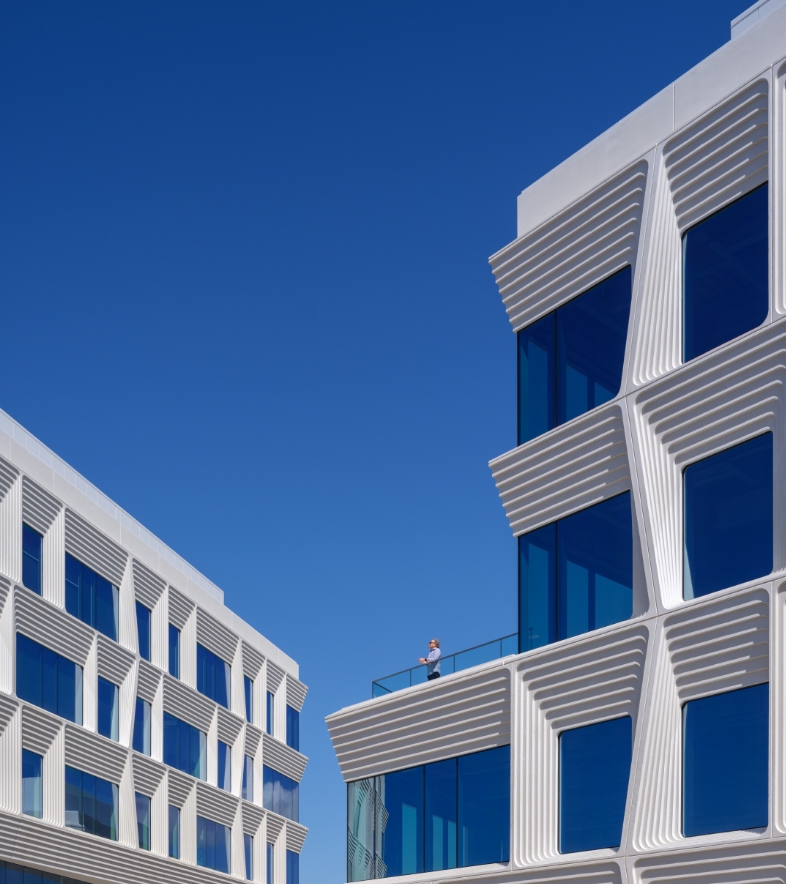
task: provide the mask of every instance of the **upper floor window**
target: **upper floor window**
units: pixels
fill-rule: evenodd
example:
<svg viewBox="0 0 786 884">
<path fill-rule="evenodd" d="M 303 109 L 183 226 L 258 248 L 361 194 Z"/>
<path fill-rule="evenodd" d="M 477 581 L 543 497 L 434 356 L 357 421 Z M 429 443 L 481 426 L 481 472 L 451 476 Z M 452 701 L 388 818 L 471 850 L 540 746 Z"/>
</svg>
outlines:
<svg viewBox="0 0 786 884">
<path fill-rule="evenodd" d="M 22 581 L 24 586 L 38 594 L 42 595 L 42 560 L 43 536 L 23 522 L 22 531 L 23 548 Z"/>
<path fill-rule="evenodd" d="M 683 835 L 689 836 L 766 827 L 768 823 L 768 782 L 769 686 L 765 683 L 754 686 L 690 701 L 683 706 Z"/>
<path fill-rule="evenodd" d="M 148 661 L 151 661 L 151 619 L 152 615 L 150 609 L 145 606 L 138 601 L 135 602 L 139 653 L 141 658 Z"/>
<path fill-rule="evenodd" d="M 22 813 L 38 818 L 42 818 L 43 800 L 43 757 L 28 750 L 22 749 Z"/>
<path fill-rule="evenodd" d="M 290 850 L 286 850 L 286 884 L 299 884 L 299 854 Z"/>
<path fill-rule="evenodd" d="M 169 623 L 168 630 L 168 657 L 169 655 L 168 666 L 169 674 L 179 679 L 180 671 L 180 629 Z"/>
<path fill-rule="evenodd" d="M 683 473 L 684 497 L 684 546 L 683 593 L 686 600 L 765 576 L 771 572 L 773 565 L 773 434 L 766 433 L 687 466 Z"/>
<path fill-rule="evenodd" d="M 197 865 L 229 874 L 230 870 L 231 844 L 231 830 L 226 826 L 201 816 L 197 816 Z"/>
<path fill-rule="evenodd" d="M 627 619 L 632 613 L 633 538 L 630 492 L 626 492 L 519 537 L 520 628 L 519 641 L 521 652 Z"/>
<path fill-rule="evenodd" d="M 766 183 L 690 228 L 683 237 L 684 359 L 688 361 L 761 325 L 767 317 L 769 306 L 768 231 L 768 187 Z"/>
<path fill-rule="evenodd" d="M 297 822 L 299 818 L 299 787 L 298 783 L 264 764 L 263 769 L 263 804 L 264 808 L 292 820 Z"/>
<path fill-rule="evenodd" d="M 631 268 L 627 266 L 518 333 L 518 444 L 522 444 L 549 430 L 614 398 L 620 390 L 630 309 L 632 279 Z"/>
<path fill-rule="evenodd" d="M 199 643 L 197 643 L 197 687 L 198 691 L 224 707 L 229 708 L 231 677 L 231 666 Z"/>
<path fill-rule="evenodd" d="M 117 742 L 119 738 L 118 733 L 118 700 L 119 690 L 117 685 L 99 676 L 98 681 L 98 714 L 97 729 L 99 734 Z"/>
<path fill-rule="evenodd" d="M 16 691 L 19 698 L 63 717 L 78 724 L 82 725 L 82 694 L 83 672 L 80 666 L 33 641 L 20 633 L 16 635 Z"/>
<path fill-rule="evenodd" d="M 254 878 L 253 871 L 253 836 L 247 833 L 244 833 L 244 848 L 245 870 L 245 879 L 252 882 Z"/>
<path fill-rule="evenodd" d="M 253 681 L 249 677 L 244 675 L 244 687 L 245 711 L 246 721 L 253 724 Z"/>
<path fill-rule="evenodd" d="M 113 640 L 117 641 L 118 619 L 118 589 L 107 580 L 66 552 L 66 578 L 65 583 L 66 611 L 99 631 Z"/>
<path fill-rule="evenodd" d="M 286 741 L 287 745 L 299 752 L 299 711 L 287 704 L 286 711 Z"/>
<path fill-rule="evenodd" d="M 164 712 L 164 763 L 202 780 L 206 779 L 206 733 L 166 712 Z"/>
<path fill-rule="evenodd" d="M 620 845 L 632 755 L 632 719 L 627 716 L 561 732 L 559 737 L 560 767 L 560 853 L 567 853 L 604 848 L 615 848 Z"/>
<path fill-rule="evenodd" d="M 253 757 L 248 755 L 244 755 L 241 797 L 249 802 L 253 802 Z"/>
<path fill-rule="evenodd" d="M 138 840 L 138 845 L 140 849 L 151 850 L 150 834 L 151 816 L 151 798 L 136 791 L 135 796 L 135 802 L 137 822 Z"/>
<path fill-rule="evenodd" d="M 173 805 L 168 805 L 168 855 L 173 858 L 180 859 L 180 809 Z"/>
<path fill-rule="evenodd" d="M 219 788 L 227 791 L 231 791 L 231 747 L 219 739 L 217 744 L 218 750 L 218 775 L 217 784 Z"/>
<path fill-rule="evenodd" d="M 272 736 L 274 732 L 274 704 L 275 696 L 272 692 L 268 691 L 266 693 L 266 732 Z"/>
<path fill-rule="evenodd" d="M 65 825 L 91 834 L 117 841 L 118 785 L 66 765 L 65 770 Z"/>
<path fill-rule="evenodd" d="M 151 751 L 150 743 L 151 725 L 151 708 L 150 703 L 139 697 L 136 698 L 135 708 L 132 745 L 134 750 L 150 757 Z"/>
<path fill-rule="evenodd" d="M 348 784 L 348 882 L 399 875 L 445 870 L 510 860 L 510 746 L 498 748 L 391 773 Z"/>
</svg>

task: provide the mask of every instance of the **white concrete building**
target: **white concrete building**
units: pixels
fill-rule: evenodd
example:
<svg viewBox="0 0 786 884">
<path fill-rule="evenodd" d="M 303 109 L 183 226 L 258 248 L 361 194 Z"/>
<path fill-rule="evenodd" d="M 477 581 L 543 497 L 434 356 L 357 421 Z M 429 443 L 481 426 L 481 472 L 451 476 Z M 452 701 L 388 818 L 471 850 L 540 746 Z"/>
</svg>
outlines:
<svg viewBox="0 0 786 884">
<path fill-rule="evenodd" d="M 6 415 L 0 411 L 0 881 L 8 884 L 198 882 L 206 884 L 231 878 L 276 884 L 297 884 L 298 858 L 307 831 L 298 821 L 298 788 L 307 760 L 299 751 L 299 715 L 306 693 L 295 662 L 222 604 L 224 593 Z"/>
<path fill-rule="evenodd" d="M 348 881 L 387 877 L 409 882 L 595 882 L 599 884 L 786 881 L 786 751 L 784 709 L 786 650 L 786 269 L 784 262 L 786 163 L 786 2 L 763 0 L 732 22 L 731 41 L 523 192 L 518 199 L 518 237 L 490 260 L 519 349 L 519 446 L 489 464 L 520 551 L 518 651 L 467 669 L 450 659 L 439 680 L 419 684 L 407 673 L 375 683 L 376 697 L 330 715 L 328 725 L 348 792 Z"/>
</svg>

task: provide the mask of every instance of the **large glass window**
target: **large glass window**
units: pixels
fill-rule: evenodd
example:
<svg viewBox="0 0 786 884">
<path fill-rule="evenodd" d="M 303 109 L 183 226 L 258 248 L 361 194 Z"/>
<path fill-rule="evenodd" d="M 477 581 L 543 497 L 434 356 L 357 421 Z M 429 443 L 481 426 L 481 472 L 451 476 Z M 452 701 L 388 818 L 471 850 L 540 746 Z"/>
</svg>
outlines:
<svg viewBox="0 0 786 884">
<path fill-rule="evenodd" d="M 139 653 L 141 658 L 150 661 L 151 657 L 151 622 L 152 614 L 149 608 L 137 601 L 136 603 L 136 615 Z"/>
<path fill-rule="evenodd" d="M 244 755 L 242 785 L 241 797 L 248 801 L 253 802 L 253 758 L 248 755 Z"/>
<path fill-rule="evenodd" d="M 119 690 L 117 686 L 102 677 L 98 677 L 98 706 L 97 727 L 98 733 L 117 742 L 119 738 L 118 733 L 118 702 Z"/>
<path fill-rule="evenodd" d="M 218 739 L 218 779 L 217 783 L 218 787 L 226 791 L 231 791 L 231 749 L 229 745 Z"/>
<path fill-rule="evenodd" d="M 66 611 L 116 641 L 118 624 L 118 589 L 107 580 L 66 552 L 65 560 L 66 580 L 65 579 Z"/>
<path fill-rule="evenodd" d="M 138 846 L 142 849 L 147 850 L 151 850 L 150 839 L 151 807 L 151 801 L 149 797 L 137 792 L 135 794 L 135 800 L 138 836 Z"/>
<path fill-rule="evenodd" d="M 686 599 L 697 597 L 767 575 L 773 568 L 773 433 L 766 433 L 687 466 L 683 471 L 684 494 L 684 546 L 683 591 Z"/>
<path fill-rule="evenodd" d="M 263 804 L 264 808 L 292 820 L 297 822 L 299 818 L 299 788 L 298 783 L 266 765 L 263 768 Z"/>
<path fill-rule="evenodd" d="M 683 833 L 688 836 L 764 827 L 768 826 L 768 771 L 769 693 L 767 683 L 756 686 L 710 696 L 688 702 L 683 706 Z"/>
<path fill-rule="evenodd" d="M 205 733 L 170 714 L 164 712 L 164 763 L 202 780 L 206 779 L 206 737 Z"/>
<path fill-rule="evenodd" d="M 197 815 L 197 865 L 229 874 L 230 870 L 231 844 L 231 829 L 219 823 Z"/>
<path fill-rule="evenodd" d="M 179 679 L 180 671 L 180 630 L 171 624 L 169 624 L 168 631 L 168 652 L 169 659 L 168 664 L 169 674 Z"/>
<path fill-rule="evenodd" d="M 143 754 L 150 756 L 151 752 L 150 744 L 151 722 L 151 707 L 149 703 L 141 698 L 137 696 L 135 706 L 134 724 L 132 745 L 134 750 Z"/>
<path fill-rule="evenodd" d="M 43 539 L 42 535 L 23 522 L 22 531 L 22 546 L 23 556 L 22 581 L 24 586 L 38 594 L 42 594 L 42 555 Z"/>
<path fill-rule="evenodd" d="M 229 703 L 231 679 L 231 666 L 201 644 L 197 644 L 197 687 L 199 692 L 212 699 L 220 705 L 229 708 Z"/>
<path fill-rule="evenodd" d="M 506 746 L 371 778 L 348 784 L 348 882 L 508 861 L 510 852 L 510 749 Z"/>
<path fill-rule="evenodd" d="M 286 884 L 299 884 L 299 854 L 293 851 L 287 850 L 286 853 Z"/>
<path fill-rule="evenodd" d="M 0 861 L 0 884 L 82 884 L 84 883 L 69 877 L 48 874 L 39 870 L 8 862 Z"/>
<path fill-rule="evenodd" d="M 38 818 L 42 818 L 43 800 L 43 757 L 28 750 L 22 749 L 22 813 Z"/>
<path fill-rule="evenodd" d="M 768 185 L 764 184 L 690 228 L 683 236 L 684 314 L 684 359 L 690 360 L 762 324 L 768 313 L 769 272 L 768 267 Z"/>
<path fill-rule="evenodd" d="M 245 869 L 245 876 L 246 880 L 253 881 L 253 836 L 244 832 L 244 847 Z"/>
<path fill-rule="evenodd" d="M 180 809 L 172 805 L 168 805 L 168 854 L 171 858 L 180 859 Z"/>
<path fill-rule="evenodd" d="M 245 713 L 246 721 L 253 724 L 253 681 L 249 677 L 244 675 L 244 687 Z"/>
<path fill-rule="evenodd" d="M 117 841 L 118 786 L 101 778 L 83 772 L 71 767 L 65 766 L 65 826 Z"/>
<path fill-rule="evenodd" d="M 78 665 L 18 633 L 16 637 L 16 691 L 19 698 L 81 725 L 82 721 L 82 668 Z"/>
<path fill-rule="evenodd" d="M 286 710 L 286 741 L 287 745 L 299 752 L 299 711 L 291 706 L 287 705 Z"/>
<path fill-rule="evenodd" d="M 632 612 L 633 537 L 630 492 L 621 494 L 519 537 L 520 628 L 519 633 L 520 652 L 628 619 Z"/>
<path fill-rule="evenodd" d="M 518 333 L 518 445 L 523 443 L 613 398 L 620 389 L 631 300 L 631 270 L 628 266 Z"/>
<path fill-rule="evenodd" d="M 620 845 L 632 755 L 632 721 L 629 716 L 561 732 L 559 739 L 560 761 L 560 852 L 567 853 L 604 848 L 614 848 Z"/>
</svg>

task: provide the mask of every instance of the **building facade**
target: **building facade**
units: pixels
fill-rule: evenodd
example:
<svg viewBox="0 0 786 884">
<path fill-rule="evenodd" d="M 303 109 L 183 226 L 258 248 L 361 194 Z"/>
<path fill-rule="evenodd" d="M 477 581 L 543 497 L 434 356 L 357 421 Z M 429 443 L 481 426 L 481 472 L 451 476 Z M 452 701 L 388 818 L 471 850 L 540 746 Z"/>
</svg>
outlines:
<svg viewBox="0 0 786 884">
<path fill-rule="evenodd" d="M 307 760 L 299 751 L 299 715 L 306 693 L 294 661 L 224 606 L 220 590 L 6 415 L 0 411 L 0 882 L 7 884 L 127 884 L 219 882 L 228 877 L 272 884 L 298 884 L 299 855 L 307 831 L 298 821 L 299 786 Z"/>
<path fill-rule="evenodd" d="M 348 707 L 327 720 L 348 793 L 347 881 L 395 878 L 410 882 L 595 882 L 599 884 L 786 881 L 786 747 L 783 734 L 786 650 L 786 402 L 786 286 L 784 260 L 786 88 L 786 3 L 762 0 L 733 22 L 730 42 L 523 192 L 518 199 L 518 237 L 489 260 L 518 346 L 518 446 L 489 464 L 519 550 L 518 652 Z"/>
</svg>

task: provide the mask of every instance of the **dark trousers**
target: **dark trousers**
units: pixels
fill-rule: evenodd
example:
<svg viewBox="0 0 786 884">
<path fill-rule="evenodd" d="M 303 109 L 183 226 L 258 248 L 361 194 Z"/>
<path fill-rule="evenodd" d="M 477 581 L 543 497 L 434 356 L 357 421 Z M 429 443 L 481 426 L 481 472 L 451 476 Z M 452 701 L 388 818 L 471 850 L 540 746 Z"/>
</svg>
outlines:
<svg viewBox="0 0 786 884">
<path fill-rule="evenodd" d="M 440 673 L 436 672 L 433 673 L 427 676 L 427 680 L 431 680 L 436 679 L 440 677 Z"/>
</svg>

